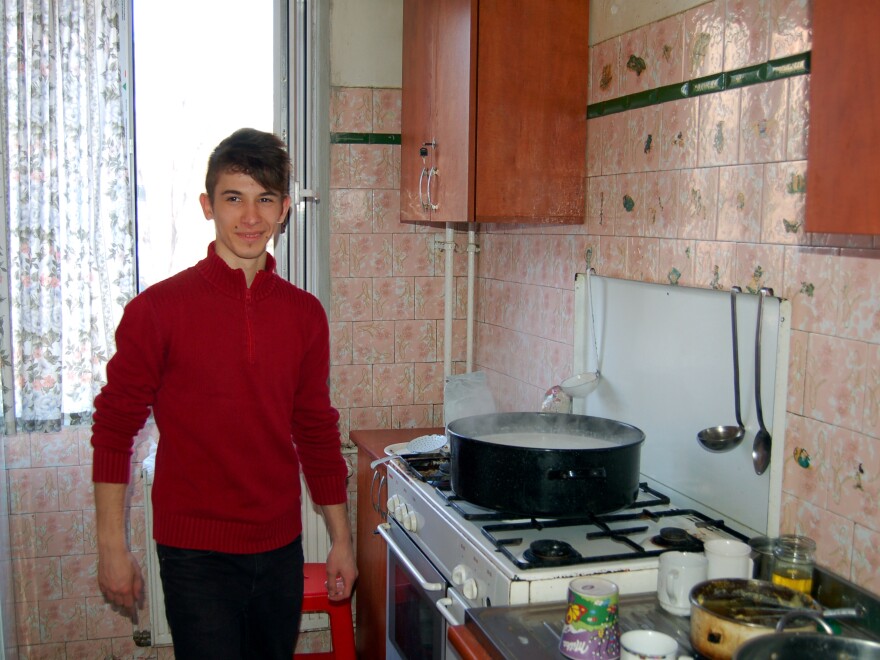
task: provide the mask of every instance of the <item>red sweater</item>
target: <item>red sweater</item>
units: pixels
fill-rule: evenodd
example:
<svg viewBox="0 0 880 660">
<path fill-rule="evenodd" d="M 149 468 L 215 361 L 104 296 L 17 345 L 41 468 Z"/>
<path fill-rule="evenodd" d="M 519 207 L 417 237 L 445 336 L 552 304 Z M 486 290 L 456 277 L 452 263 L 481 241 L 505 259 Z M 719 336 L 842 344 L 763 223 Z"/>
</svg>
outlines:
<svg viewBox="0 0 880 660">
<path fill-rule="evenodd" d="M 336 412 L 329 400 L 329 336 L 326 316 L 319 300 L 275 275 L 272 256 L 248 289 L 242 270 L 231 270 L 210 245 L 206 260 L 138 294 L 127 306 L 116 333 L 117 350 L 107 367 L 108 382 L 96 398 L 92 433 L 94 482 L 128 483 L 133 439 L 152 411 L 160 433 L 153 486 L 154 539 L 169 546 L 237 553 L 264 552 L 289 543 L 301 533 L 299 468 L 300 464 L 315 504 L 336 504 L 346 502 L 346 466 L 341 454 Z"/>
</svg>

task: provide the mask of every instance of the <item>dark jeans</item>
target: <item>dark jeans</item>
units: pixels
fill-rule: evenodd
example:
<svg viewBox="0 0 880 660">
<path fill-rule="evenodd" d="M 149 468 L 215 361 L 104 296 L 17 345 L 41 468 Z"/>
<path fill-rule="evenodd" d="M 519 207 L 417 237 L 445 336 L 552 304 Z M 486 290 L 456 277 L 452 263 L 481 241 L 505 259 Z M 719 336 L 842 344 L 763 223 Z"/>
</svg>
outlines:
<svg viewBox="0 0 880 660">
<path fill-rule="evenodd" d="M 303 596 L 303 554 L 301 538 L 297 538 L 293 543 L 273 551 L 246 555 L 184 549 L 157 545 L 167 618 L 171 632 L 176 660 L 237 660 L 248 659 L 271 660 L 291 660 L 297 639 Z"/>
</svg>

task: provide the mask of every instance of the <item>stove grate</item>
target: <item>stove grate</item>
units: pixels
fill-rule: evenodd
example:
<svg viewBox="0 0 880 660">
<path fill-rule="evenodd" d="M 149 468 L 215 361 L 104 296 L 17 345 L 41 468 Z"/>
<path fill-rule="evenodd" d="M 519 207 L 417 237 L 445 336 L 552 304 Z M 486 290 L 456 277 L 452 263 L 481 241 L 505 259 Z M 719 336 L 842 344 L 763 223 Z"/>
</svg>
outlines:
<svg viewBox="0 0 880 660">
<path fill-rule="evenodd" d="M 647 532 L 650 526 L 632 526 L 624 528 L 612 528 L 609 523 L 615 523 L 648 519 L 655 522 L 667 517 L 690 517 L 697 527 L 709 528 L 747 542 L 749 538 L 726 526 L 723 520 L 714 519 L 693 509 L 670 509 L 658 511 L 643 510 L 637 512 L 594 515 L 570 519 L 538 519 L 522 520 L 483 525 L 481 530 L 498 552 L 504 555 L 519 569 L 526 569 L 588 564 L 633 559 L 655 557 L 671 549 L 702 551 L 702 542 L 695 538 L 687 545 L 649 549 L 633 540 L 632 536 Z M 522 545 L 524 538 L 501 535 L 511 532 L 530 530 L 542 531 L 588 525 L 593 531 L 585 532 L 586 540 L 611 539 L 629 548 L 618 553 L 590 556 L 581 556 L 547 560 L 531 555 L 517 556 L 510 548 Z"/>
</svg>

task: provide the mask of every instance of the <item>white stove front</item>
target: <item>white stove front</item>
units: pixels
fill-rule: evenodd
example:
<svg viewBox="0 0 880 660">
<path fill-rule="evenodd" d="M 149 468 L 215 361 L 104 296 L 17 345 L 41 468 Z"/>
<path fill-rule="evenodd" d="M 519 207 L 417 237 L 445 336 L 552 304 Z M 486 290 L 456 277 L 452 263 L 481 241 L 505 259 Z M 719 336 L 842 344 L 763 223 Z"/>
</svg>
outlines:
<svg viewBox="0 0 880 660">
<path fill-rule="evenodd" d="M 409 536 L 452 585 L 462 593 L 470 606 L 510 605 L 565 600 L 570 579 L 589 575 L 602 576 L 616 583 L 622 594 L 651 592 L 656 590 L 658 556 L 620 558 L 608 561 L 542 568 L 519 568 L 481 530 L 483 524 L 462 518 L 433 487 L 406 474 L 406 467 L 391 464 L 388 470 L 388 514 L 406 530 Z M 637 526 L 647 528 L 634 538 L 648 549 L 658 553 L 665 549 L 650 540 L 666 525 L 683 526 L 700 539 L 724 535 L 711 527 L 699 527 L 698 520 L 686 518 L 638 520 Z M 628 551 L 625 544 L 611 539 L 589 540 L 584 543 L 574 537 L 585 535 L 586 527 L 553 530 L 553 538 L 564 537 L 580 548 L 590 548 L 594 555 L 619 555 Z M 507 546 L 514 557 L 521 556 L 531 542 L 528 535 L 522 535 L 523 541 L 515 546 Z M 622 525 L 633 527 L 631 520 Z M 534 539 L 541 533 L 535 529 Z"/>
</svg>

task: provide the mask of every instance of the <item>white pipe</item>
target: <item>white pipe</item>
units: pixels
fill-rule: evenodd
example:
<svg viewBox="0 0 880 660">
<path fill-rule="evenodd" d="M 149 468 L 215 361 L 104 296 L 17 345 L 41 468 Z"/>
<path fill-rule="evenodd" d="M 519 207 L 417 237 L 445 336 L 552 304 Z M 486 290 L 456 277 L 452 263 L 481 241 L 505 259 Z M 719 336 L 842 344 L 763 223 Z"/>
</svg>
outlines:
<svg viewBox="0 0 880 660">
<path fill-rule="evenodd" d="M 455 244 L 453 227 L 451 223 L 446 223 L 446 237 L 444 245 L 445 255 L 444 294 L 444 373 L 446 377 L 452 375 L 452 340 L 454 284 L 453 272 L 454 264 L 453 260 Z"/>
<path fill-rule="evenodd" d="M 475 275 L 475 255 L 478 250 L 475 239 L 476 235 L 474 229 L 469 229 L 468 235 L 467 283 L 466 335 L 466 371 L 469 373 L 473 371 L 473 344 L 474 322 L 474 297 Z"/>
</svg>

